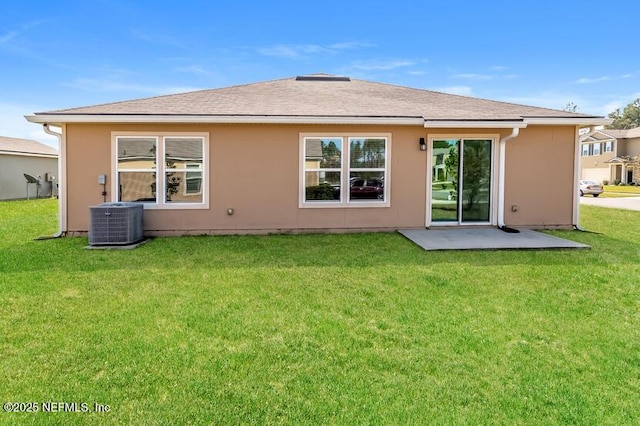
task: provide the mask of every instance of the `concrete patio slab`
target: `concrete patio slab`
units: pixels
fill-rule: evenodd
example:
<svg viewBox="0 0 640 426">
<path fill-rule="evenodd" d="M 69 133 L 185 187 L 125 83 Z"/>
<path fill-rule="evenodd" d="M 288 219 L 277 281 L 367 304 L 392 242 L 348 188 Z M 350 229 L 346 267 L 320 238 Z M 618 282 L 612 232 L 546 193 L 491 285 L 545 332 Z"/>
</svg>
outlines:
<svg viewBox="0 0 640 426">
<path fill-rule="evenodd" d="M 513 249 L 588 249 L 590 246 L 527 229 L 519 229 L 520 233 L 508 233 L 496 228 L 450 228 L 446 229 L 403 229 L 398 232 L 421 247 L 425 250 L 490 250 Z"/>
</svg>

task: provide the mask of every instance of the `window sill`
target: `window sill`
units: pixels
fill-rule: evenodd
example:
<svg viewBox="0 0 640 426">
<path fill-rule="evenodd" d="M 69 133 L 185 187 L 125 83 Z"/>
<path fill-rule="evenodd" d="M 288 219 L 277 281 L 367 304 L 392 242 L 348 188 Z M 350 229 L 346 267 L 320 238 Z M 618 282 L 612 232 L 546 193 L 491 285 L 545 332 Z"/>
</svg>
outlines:
<svg viewBox="0 0 640 426">
<path fill-rule="evenodd" d="M 335 202 L 318 202 L 316 203 L 304 202 L 299 204 L 299 208 L 307 208 L 312 209 L 321 208 L 319 209 L 328 208 L 340 209 L 361 208 L 386 208 L 390 207 L 390 202 L 349 202 L 345 203 Z"/>
<path fill-rule="evenodd" d="M 196 210 L 209 209 L 209 205 L 200 203 L 196 204 L 183 203 L 167 204 L 161 205 L 150 203 L 142 203 L 144 210 Z"/>
</svg>

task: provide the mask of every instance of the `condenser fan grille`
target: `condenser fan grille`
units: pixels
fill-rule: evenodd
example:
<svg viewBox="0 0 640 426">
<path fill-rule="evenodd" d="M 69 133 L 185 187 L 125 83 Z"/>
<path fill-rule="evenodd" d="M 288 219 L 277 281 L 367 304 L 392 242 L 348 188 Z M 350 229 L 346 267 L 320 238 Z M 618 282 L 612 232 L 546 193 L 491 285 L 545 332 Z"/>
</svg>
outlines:
<svg viewBox="0 0 640 426">
<path fill-rule="evenodd" d="M 90 208 L 89 245 L 122 245 L 133 244 L 143 239 L 143 204 L 119 202 L 117 203 L 104 203 Z"/>
</svg>

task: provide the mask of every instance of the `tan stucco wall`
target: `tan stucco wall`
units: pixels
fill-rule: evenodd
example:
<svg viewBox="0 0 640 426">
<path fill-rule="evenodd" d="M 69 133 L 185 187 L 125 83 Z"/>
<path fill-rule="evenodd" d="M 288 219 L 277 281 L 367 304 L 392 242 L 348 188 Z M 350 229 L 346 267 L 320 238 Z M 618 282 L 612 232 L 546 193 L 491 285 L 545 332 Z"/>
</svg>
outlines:
<svg viewBox="0 0 640 426">
<path fill-rule="evenodd" d="M 66 145 L 68 172 L 68 232 L 75 233 L 88 231 L 89 207 L 102 202 L 102 186 L 97 184 L 97 175 L 104 174 L 112 181 L 111 132 L 133 131 L 156 132 L 208 132 L 210 141 L 210 162 L 209 209 L 193 210 L 145 210 L 145 229 L 151 234 L 175 234 L 268 232 L 330 229 L 334 230 L 419 228 L 425 226 L 427 171 L 427 153 L 419 150 L 418 139 L 433 134 L 492 134 L 509 135 L 510 129 L 459 130 L 455 129 L 426 129 L 419 127 L 287 125 L 197 125 L 67 124 L 66 129 Z M 368 208 L 299 208 L 299 142 L 301 133 L 321 133 L 326 136 L 356 133 L 367 136 L 373 133 L 391 133 L 390 207 Z M 507 225 L 524 225 L 536 227 L 570 227 L 572 220 L 573 159 L 575 127 L 531 127 L 520 131 L 519 137 L 507 143 L 505 221 Z M 513 204 L 518 206 L 518 212 L 510 212 Z M 226 214 L 229 208 L 235 209 L 233 215 Z"/>
<path fill-rule="evenodd" d="M 610 160 L 616 156 L 613 152 L 607 152 L 600 155 L 586 156 L 581 156 L 581 164 L 583 169 L 602 168 L 608 170 L 610 164 L 604 163 L 609 160 Z"/>
<path fill-rule="evenodd" d="M 506 149 L 505 224 L 515 226 L 548 227 L 570 227 L 572 223 L 575 135 L 575 127 L 529 127 L 521 130 L 518 138 L 508 141 Z M 517 212 L 511 211 L 515 204 Z"/>
<path fill-rule="evenodd" d="M 623 143 L 621 144 L 620 149 L 619 155 L 623 155 L 634 156 L 640 155 L 640 138 L 628 138 L 630 139 L 625 139 Z"/>
<path fill-rule="evenodd" d="M 71 233 L 88 231 L 89 207 L 102 202 L 101 187 L 97 182 L 97 175 L 106 174 L 111 181 L 111 131 L 180 132 L 210 132 L 210 181 L 209 190 L 210 210 L 145 210 L 145 229 L 151 231 L 178 231 L 177 233 L 198 233 L 330 229 L 351 229 L 423 227 L 425 218 L 426 171 L 426 153 L 419 150 L 418 139 L 425 136 L 425 130 L 418 127 L 407 127 L 290 125 L 135 125 L 67 124 L 66 133 L 68 176 L 68 229 Z M 344 133 L 391 133 L 391 207 L 367 208 L 299 208 L 299 134 L 315 132 L 337 135 Z M 226 214 L 229 208 L 235 209 L 233 215 Z"/>
<path fill-rule="evenodd" d="M 581 179 L 584 180 L 591 180 L 596 182 L 601 183 L 606 180 L 607 181 L 612 181 L 611 170 L 608 164 L 605 168 L 582 168 Z"/>
</svg>

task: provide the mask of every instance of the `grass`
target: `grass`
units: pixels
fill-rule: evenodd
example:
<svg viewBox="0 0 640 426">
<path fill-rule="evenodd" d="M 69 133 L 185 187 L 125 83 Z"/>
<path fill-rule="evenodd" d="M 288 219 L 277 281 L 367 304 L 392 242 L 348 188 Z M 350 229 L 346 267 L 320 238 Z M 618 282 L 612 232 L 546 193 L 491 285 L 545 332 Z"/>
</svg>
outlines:
<svg viewBox="0 0 640 426">
<path fill-rule="evenodd" d="M 0 401 L 97 403 L 110 405 L 109 413 L 0 413 L 1 424 L 313 424 L 639 424 L 640 413 L 640 212 L 581 207 L 583 225 L 597 234 L 554 230 L 553 234 L 592 245 L 592 250 L 424 252 L 397 234 L 245 236 L 158 238 L 133 251 L 85 251 L 86 238 L 31 241 L 35 237 L 56 231 L 55 203 L 49 200 L 0 203 Z"/>
<path fill-rule="evenodd" d="M 623 186 L 619 185 L 605 185 L 603 186 L 605 193 L 615 193 L 626 194 L 626 196 L 632 196 L 636 195 L 640 196 L 640 187 L 631 185 L 627 185 Z"/>
</svg>

